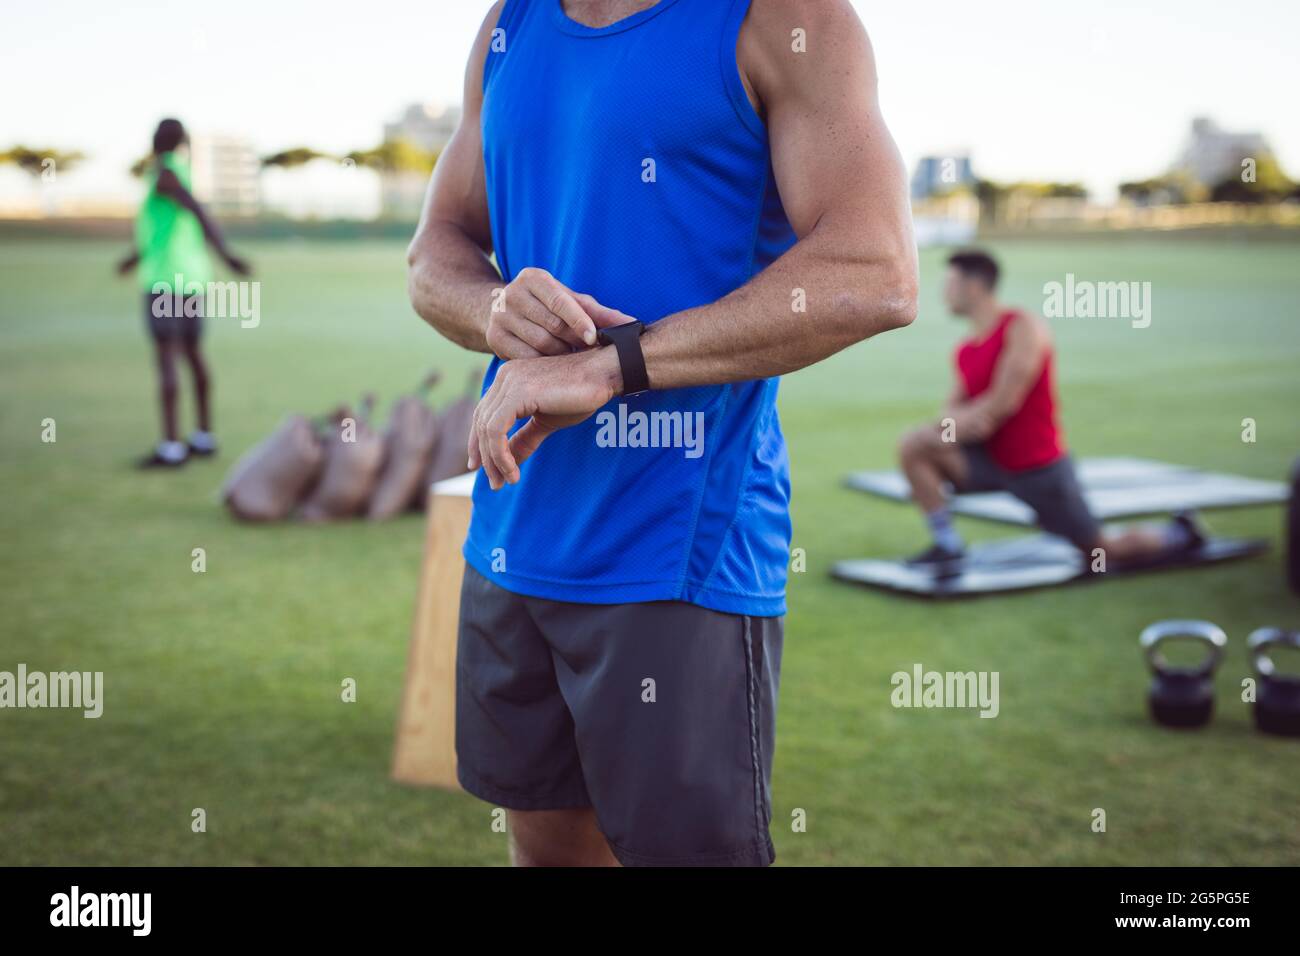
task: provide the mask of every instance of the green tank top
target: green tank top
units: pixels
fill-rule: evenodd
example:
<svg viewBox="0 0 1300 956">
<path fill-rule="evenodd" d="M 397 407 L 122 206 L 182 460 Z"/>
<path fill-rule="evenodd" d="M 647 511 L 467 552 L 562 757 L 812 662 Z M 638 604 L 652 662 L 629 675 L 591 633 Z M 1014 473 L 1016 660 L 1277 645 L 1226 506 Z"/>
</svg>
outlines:
<svg viewBox="0 0 1300 956">
<path fill-rule="evenodd" d="M 156 190 L 160 164 L 172 171 L 187 190 L 191 189 L 188 165 L 171 151 L 161 155 L 147 174 L 147 195 L 139 210 L 135 226 L 136 246 L 140 256 L 137 273 L 140 284 L 147 292 L 160 282 L 171 288 L 179 274 L 187 291 L 197 291 L 211 280 L 211 265 L 201 224 L 194 213 Z"/>
</svg>

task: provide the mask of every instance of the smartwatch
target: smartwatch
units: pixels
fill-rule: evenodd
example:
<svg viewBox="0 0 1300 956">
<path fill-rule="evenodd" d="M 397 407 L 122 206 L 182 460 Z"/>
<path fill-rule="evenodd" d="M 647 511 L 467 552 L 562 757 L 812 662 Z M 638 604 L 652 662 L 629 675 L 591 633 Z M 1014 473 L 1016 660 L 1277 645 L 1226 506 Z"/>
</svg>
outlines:
<svg viewBox="0 0 1300 956">
<path fill-rule="evenodd" d="M 597 342 L 602 345 L 613 345 L 616 349 L 624 385 L 623 395 L 632 395 L 647 391 L 650 387 L 640 340 L 646 328 L 644 322 L 632 321 L 627 323 L 598 330 L 597 335 Z"/>
</svg>

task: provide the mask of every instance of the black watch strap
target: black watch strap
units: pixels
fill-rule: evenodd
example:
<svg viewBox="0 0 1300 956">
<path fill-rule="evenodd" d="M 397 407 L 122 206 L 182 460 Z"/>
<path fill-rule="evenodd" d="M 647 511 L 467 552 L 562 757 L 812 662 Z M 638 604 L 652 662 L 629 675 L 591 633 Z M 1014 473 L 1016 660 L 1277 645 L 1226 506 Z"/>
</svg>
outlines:
<svg viewBox="0 0 1300 956">
<path fill-rule="evenodd" d="M 640 338 L 645 329 L 645 325 L 637 320 L 628 323 L 599 330 L 597 339 L 600 344 L 614 346 L 618 357 L 624 385 L 623 395 L 631 395 L 646 391 L 650 389 Z"/>
</svg>

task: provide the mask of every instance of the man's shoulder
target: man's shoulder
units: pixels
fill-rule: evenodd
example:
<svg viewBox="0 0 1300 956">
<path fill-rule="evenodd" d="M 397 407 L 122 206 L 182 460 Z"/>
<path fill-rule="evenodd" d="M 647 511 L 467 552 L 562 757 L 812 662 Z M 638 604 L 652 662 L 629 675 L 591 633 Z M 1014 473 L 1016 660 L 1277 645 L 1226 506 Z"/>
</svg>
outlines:
<svg viewBox="0 0 1300 956">
<path fill-rule="evenodd" d="M 846 41 L 849 37 L 863 33 L 862 24 L 850 0 L 752 0 L 742 24 L 739 39 L 739 49 L 742 55 L 750 58 L 759 57 L 770 65 L 782 64 L 795 65 L 790 53 L 821 53 L 806 58 L 814 64 L 825 59 L 825 54 Z"/>
<path fill-rule="evenodd" d="M 1032 310 L 1018 307 L 1008 307 L 1007 311 L 1010 321 L 1007 334 L 1022 340 L 1032 342 L 1040 346 L 1051 346 L 1052 336 L 1050 326 L 1044 318 Z"/>
<path fill-rule="evenodd" d="M 787 42 L 794 30 L 801 29 L 809 33 L 818 28 L 841 25 L 850 20 L 857 22 L 858 18 L 850 0 L 750 0 L 750 5 L 741 31 L 750 31 L 763 38 L 778 38 Z"/>
<path fill-rule="evenodd" d="M 485 60 L 498 26 L 504 29 L 506 25 L 502 21 L 502 17 L 506 4 L 506 0 L 495 0 L 486 13 L 477 31 L 471 59 Z"/>
</svg>

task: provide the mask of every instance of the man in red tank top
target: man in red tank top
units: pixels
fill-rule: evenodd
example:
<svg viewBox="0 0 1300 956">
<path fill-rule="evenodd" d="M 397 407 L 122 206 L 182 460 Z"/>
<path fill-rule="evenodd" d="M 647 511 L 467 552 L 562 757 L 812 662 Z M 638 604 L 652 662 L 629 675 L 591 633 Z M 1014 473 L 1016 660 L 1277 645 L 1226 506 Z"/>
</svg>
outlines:
<svg viewBox="0 0 1300 956">
<path fill-rule="evenodd" d="M 971 250 L 951 255 L 944 291 L 945 302 L 954 314 L 971 322 L 972 334 L 956 349 L 956 381 L 941 421 L 907 432 L 900 444 L 900 461 L 915 500 L 927 518 L 934 544 L 910 562 L 934 567 L 939 574 L 958 573 L 965 545 L 953 524 L 947 504 L 947 485 L 959 492 L 1007 491 L 1034 508 L 1041 529 L 1068 539 L 1089 558 L 1100 548 L 1108 560 L 1121 564 L 1148 560 L 1175 550 L 1196 547 L 1205 539 L 1189 515 L 1178 515 L 1164 529 L 1134 528 L 1119 534 L 1107 534 L 1091 514 L 1083 496 L 1058 423 L 1052 340 L 1047 322 L 1035 314 L 1004 306 L 997 297 L 999 266 L 987 253 Z"/>
</svg>

